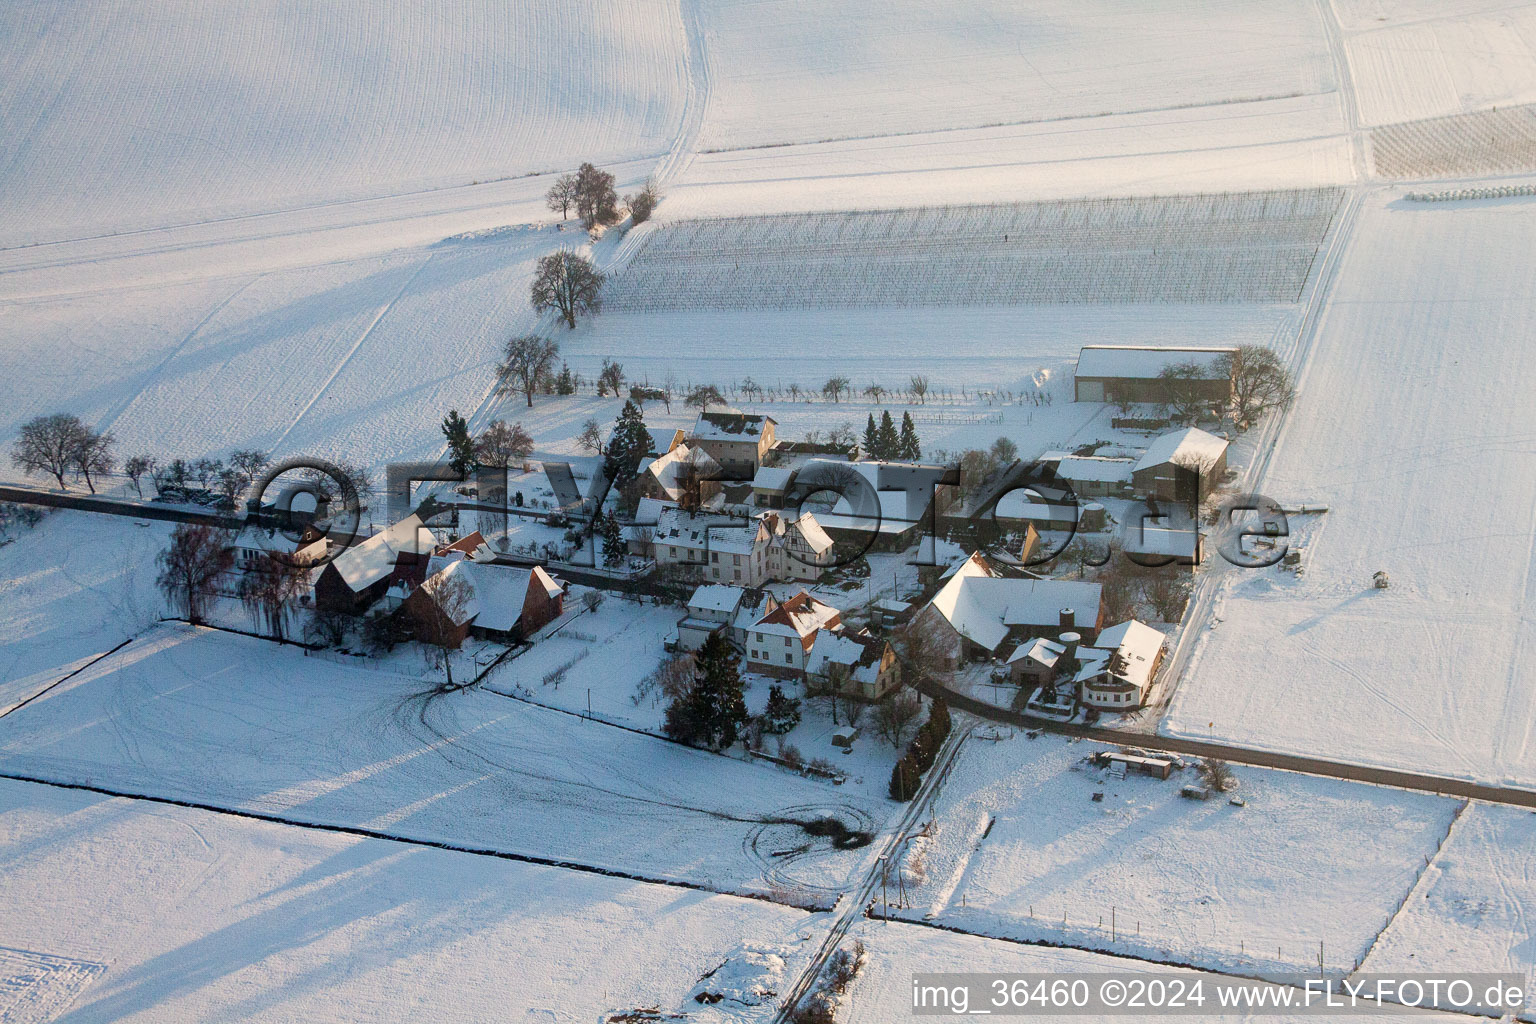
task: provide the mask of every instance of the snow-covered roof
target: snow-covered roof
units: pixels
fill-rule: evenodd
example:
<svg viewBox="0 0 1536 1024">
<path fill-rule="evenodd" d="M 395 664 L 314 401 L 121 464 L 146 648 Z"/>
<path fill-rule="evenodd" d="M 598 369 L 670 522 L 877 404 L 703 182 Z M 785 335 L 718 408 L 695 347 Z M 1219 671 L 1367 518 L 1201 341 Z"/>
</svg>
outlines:
<svg viewBox="0 0 1536 1024">
<path fill-rule="evenodd" d="M 655 478 L 658 485 L 671 499 L 676 500 L 682 496 L 683 474 L 687 466 L 691 465 L 701 480 L 720 477 L 721 466 L 702 449 L 692 449 L 684 444 L 679 444 L 668 452 L 646 464 L 644 471 L 649 473 Z"/>
<path fill-rule="evenodd" d="M 691 435 L 693 439 L 720 441 L 755 441 L 763 434 L 765 423 L 777 423 L 765 414 L 749 414 L 730 407 L 714 406 L 700 413 Z"/>
<path fill-rule="evenodd" d="M 840 610 L 824 603 L 802 590 L 759 619 L 752 627 L 757 631 L 796 636 L 802 639 L 813 635 L 819 630 L 832 626 L 840 617 Z"/>
<path fill-rule="evenodd" d="M 1058 479 L 1072 482 L 1121 483 L 1129 481 L 1135 460 L 1127 458 L 1108 458 L 1097 456 L 1081 456 L 1069 455 L 1059 459 L 1055 472 Z"/>
<path fill-rule="evenodd" d="M 1073 530 L 1078 520 L 1078 511 L 1074 505 L 1048 504 L 1029 500 L 1029 493 L 1023 490 L 1015 490 L 1003 495 L 997 502 L 993 515 L 999 519 L 1009 519 L 1028 520 L 1045 529 Z"/>
<path fill-rule="evenodd" d="M 658 522 L 661 514 L 669 505 L 662 499 L 643 497 L 638 502 L 634 518 L 636 526 L 655 526 Z"/>
<path fill-rule="evenodd" d="M 786 522 L 786 530 L 797 530 L 807 545 L 815 554 L 820 555 L 832 548 L 834 543 L 813 514 L 805 511 L 795 520 Z"/>
<path fill-rule="evenodd" d="M 879 669 L 887 644 L 885 640 L 866 634 L 852 634 L 842 631 L 825 630 L 817 634 L 806 662 L 806 671 L 813 675 L 826 675 L 829 665 L 840 665 L 847 669 L 852 679 L 860 683 L 877 681 Z"/>
<path fill-rule="evenodd" d="M 281 532 L 256 526 L 246 526 L 237 535 L 233 546 L 243 550 L 270 554 L 286 559 L 290 559 L 296 564 L 300 565 L 318 560 L 324 556 L 328 548 L 327 542 L 323 536 L 306 543 L 301 540 L 296 543 Z"/>
<path fill-rule="evenodd" d="M 1065 645 L 1045 638 L 1038 638 L 1019 645 L 1006 663 L 1013 664 L 1027 659 L 1046 668 L 1054 668 L 1058 660 L 1066 651 Z"/>
<path fill-rule="evenodd" d="M 1201 471 L 1209 469 L 1221 457 L 1228 447 L 1228 442 L 1205 431 L 1190 426 L 1163 434 L 1154 439 L 1146 451 L 1134 466 L 1134 473 L 1168 463 L 1190 470 Z"/>
<path fill-rule="evenodd" d="M 501 632 L 510 632 L 520 619 L 530 582 L 536 572 L 543 575 L 540 585 L 554 582 L 539 568 L 530 569 L 496 564 L 474 562 L 466 558 L 457 558 L 422 585 L 429 595 L 435 581 L 464 579 L 470 588 L 470 596 L 454 621 L 455 626 L 472 621 L 478 627 Z"/>
<path fill-rule="evenodd" d="M 1171 557 L 1192 561 L 1196 560 L 1199 553 L 1200 535 L 1195 527 L 1176 528 L 1127 523 L 1121 531 L 1121 549 L 1129 553 Z"/>
<path fill-rule="evenodd" d="M 995 651 L 1006 638 L 1011 628 L 1055 626 L 1059 624 L 1061 611 L 1071 609 L 1073 628 L 1092 629 L 1097 625 L 1102 588 L 1095 582 L 1001 578 L 985 574 L 982 568 L 967 568 L 975 565 L 974 559 L 962 566 L 936 594 L 930 603 L 961 635 L 989 651 Z"/>
<path fill-rule="evenodd" d="M 682 442 L 684 434 L 681 429 L 673 427 L 658 428 L 647 428 L 647 432 L 650 438 L 650 449 L 646 454 L 652 456 L 662 456 Z"/>
<path fill-rule="evenodd" d="M 1076 378 L 1109 378 L 1150 379 L 1157 378 L 1164 368 L 1171 365 L 1194 364 L 1199 366 L 1209 375 L 1199 379 L 1220 380 L 1225 376 L 1211 368 L 1220 357 L 1235 353 L 1236 348 L 1230 347 L 1087 346 L 1081 349 L 1076 371 Z"/>
<path fill-rule="evenodd" d="M 417 515 L 413 514 L 339 555 L 332 563 L 342 579 L 353 592 L 360 591 L 389 576 L 401 555 L 429 555 L 436 545 L 436 540 Z"/>
<path fill-rule="evenodd" d="M 795 467 L 771 467 L 765 466 L 759 468 L 753 478 L 752 485 L 754 490 L 773 492 L 781 492 L 785 490 L 795 472 Z"/>
<path fill-rule="evenodd" d="M 681 546 L 704 550 L 731 553 L 749 553 L 756 547 L 759 537 L 764 531 L 763 523 L 755 519 L 745 520 L 738 518 L 712 514 L 691 515 L 677 506 L 668 506 L 661 511 L 654 533 L 653 543 Z"/>
<path fill-rule="evenodd" d="M 718 584 L 705 584 L 698 587 L 688 601 L 688 609 L 698 611 L 733 612 L 741 602 L 745 593 L 740 587 Z"/>
<path fill-rule="evenodd" d="M 1103 653 L 1101 670 L 1110 663 L 1110 655 L 1118 653 L 1123 661 L 1113 675 L 1144 690 L 1151 682 L 1151 673 L 1166 639 L 1163 633 L 1136 620 L 1132 619 L 1107 628 L 1101 633 L 1092 649 Z"/>
<path fill-rule="evenodd" d="M 746 590 L 743 599 L 732 621 L 732 628 L 744 630 L 749 629 L 769 612 L 775 600 L 767 590 Z"/>
</svg>

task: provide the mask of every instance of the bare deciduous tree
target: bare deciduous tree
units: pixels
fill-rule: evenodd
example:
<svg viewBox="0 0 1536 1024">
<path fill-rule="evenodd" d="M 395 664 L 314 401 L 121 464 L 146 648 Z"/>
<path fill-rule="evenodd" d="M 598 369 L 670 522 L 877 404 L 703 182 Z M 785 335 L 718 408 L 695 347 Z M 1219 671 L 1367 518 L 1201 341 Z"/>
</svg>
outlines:
<svg viewBox="0 0 1536 1024">
<path fill-rule="evenodd" d="M 1146 580 L 1142 586 L 1142 594 L 1154 610 L 1160 622 L 1171 623 L 1179 622 L 1182 617 L 1189 598 L 1189 584 L 1186 578 L 1165 573 L 1159 573 Z"/>
<path fill-rule="evenodd" d="M 718 388 L 712 385 L 700 385 L 691 389 L 687 394 L 686 405 L 699 408 L 702 412 L 711 405 L 726 405 L 724 399 Z"/>
<path fill-rule="evenodd" d="M 275 639 L 282 640 L 286 637 L 286 622 L 289 611 L 309 588 L 309 570 L 292 559 L 266 553 L 245 567 L 239 590 L 240 599 L 246 608 L 260 624 L 265 624 Z"/>
<path fill-rule="evenodd" d="M 110 473 L 115 463 L 113 452 L 115 440 L 111 433 L 98 433 L 87 428 L 78 438 L 72 458 L 73 467 L 84 477 L 91 494 L 95 493 L 93 476 Z"/>
<path fill-rule="evenodd" d="M 75 415 L 60 413 L 35 418 L 23 424 L 12 449 L 11 460 L 17 468 L 28 474 L 49 474 L 54 476 L 61 490 L 66 489 L 64 474 L 75 467 L 76 454 L 84 438 L 92 433 Z"/>
<path fill-rule="evenodd" d="M 589 417 L 583 424 L 582 428 L 577 438 L 577 446 L 584 451 L 594 455 L 604 455 L 604 438 L 601 427 L 597 420 Z"/>
<path fill-rule="evenodd" d="M 826 381 L 822 388 L 822 394 L 835 404 L 840 401 L 841 397 L 847 393 L 851 386 L 848 378 L 844 376 L 834 376 Z"/>
<path fill-rule="evenodd" d="M 1179 363 L 1163 367 L 1158 376 L 1164 394 L 1165 404 L 1173 417 L 1182 421 L 1192 419 L 1211 404 L 1207 395 L 1205 382 L 1202 378 L 1208 375 L 1198 363 Z"/>
<path fill-rule="evenodd" d="M 660 189 L 654 179 L 648 178 L 642 187 L 635 193 L 625 197 L 624 203 L 629 212 L 632 224 L 637 225 L 649 220 L 661 198 Z"/>
<path fill-rule="evenodd" d="M 530 434 L 519 423 L 507 424 L 504 420 L 498 419 L 491 422 L 476 440 L 474 449 L 476 459 L 480 465 L 501 469 L 509 467 L 516 461 L 527 459 L 533 451 L 534 441 Z"/>
<path fill-rule="evenodd" d="M 525 396 L 528 407 L 532 407 L 532 396 L 549 375 L 559 349 L 555 342 L 537 335 L 525 335 L 511 338 L 505 345 L 503 359 L 497 370 L 497 395 L 521 394 Z"/>
<path fill-rule="evenodd" d="M 1270 349 L 1260 345 L 1241 346 L 1234 355 L 1219 357 L 1214 366 L 1218 373 L 1229 374 L 1232 380 L 1232 404 L 1233 418 L 1240 428 L 1246 428 L 1267 412 L 1284 408 L 1293 400 L 1295 392 L 1290 373 Z"/>
<path fill-rule="evenodd" d="M 416 637 L 429 647 L 435 660 L 445 671 L 445 690 L 455 689 L 452 671 L 452 655 L 462 642 L 460 629 L 474 598 L 474 590 L 466 578 L 461 574 L 441 572 L 427 579 L 419 588 L 424 598 L 416 616 Z"/>
<path fill-rule="evenodd" d="M 570 211 L 576 204 L 577 198 L 577 178 L 573 173 L 559 176 L 546 194 L 546 200 L 549 210 L 562 213 L 562 219 L 567 219 Z"/>
<path fill-rule="evenodd" d="M 909 389 L 916 404 L 925 404 L 929 389 L 929 380 L 924 376 L 911 376 L 909 384 Z"/>
<path fill-rule="evenodd" d="M 902 745 L 907 731 L 922 713 L 921 702 L 916 693 L 903 688 L 897 690 L 876 705 L 874 711 L 874 722 L 880 735 L 898 749 Z"/>
<path fill-rule="evenodd" d="M 575 329 L 577 317 L 583 315 L 594 315 L 601 310 L 601 289 L 606 277 L 587 258 L 571 250 L 561 250 L 540 258 L 530 292 L 531 305 L 537 311 L 557 310 L 569 329 Z"/>
<path fill-rule="evenodd" d="M 200 524 L 179 524 L 173 532 L 170 546 L 156 557 L 161 570 L 156 583 L 174 606 L 180 609 L 188 620 L 195 624 L 203 623 L 208 602 L 214 597 L 218 580 L 233 565 L 233 553 L 227 532 Z"/>
<path fill-rule="evenodd" d="M 124 465 L 124 471 L 133 486 L 138 497 L 143 498 L 141 482 L 143 477 L 147 475 L 152 477 L 157 467 L 157 462 L 153 457 L 145 455 L 139 455 L 129 458 Z"/>
<path fill-rule="evenodd" d="M 585 228 L 590 231 L 599 225 L 607 225 L 618 221 L 618 197 L 614 187 L 615 179 L 613 174 L 597 169 L 592 163 L 582 163 L 578 169 L 575 179 L 575 206 Z"/>
</svg>

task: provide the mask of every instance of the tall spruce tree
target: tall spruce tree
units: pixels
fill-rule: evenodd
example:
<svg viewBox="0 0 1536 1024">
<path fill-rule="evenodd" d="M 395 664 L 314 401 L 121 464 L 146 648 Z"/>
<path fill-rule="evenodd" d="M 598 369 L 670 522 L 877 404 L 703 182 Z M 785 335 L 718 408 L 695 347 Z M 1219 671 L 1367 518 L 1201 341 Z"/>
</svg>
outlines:
<svg viewBox="0 0 1536 1024">
<path fill-rule="evenodd" d="M 899 437 L 892 418 L 888 410 L 883 410 L 878 432 L 878 437 L 881 453 L 878 457 L 884 459 L 894 459 L 899 457 Z"/>
<path fill-rule="evenodd" d="M 454 472 L 465 477 L 475 465 L 475 445 L 468 428 L 467 421 L 455 410 L 451 410 L 447 417 L 443 420 L 442 429 L 448 444 L 450 464 Z"/>
<path fill-rule="evenodd" d="M 627 551 L 622 529 L 612 511 L 599 519 L 598 527 L 602 542 L 603 557 L 606 564 L 615 565 L 622 561 Z"/>
<path fill-rule="evenodd" d="M 915 431 L 915 426 L 908 410 L 903 415 L 898 444 L 898 458 L 904 461 L 918 461 L 921 457 L 921 447 Z"/>
<path fill-rule="evenodd" d="M 874 459 L 883 457 L 880 452 L 880 443 L 878 430 L 874 416 L 870 413 L 863 438 L 864 457 Z"/>
<path fill-rule="evenodd" d="M 622 489 L 635 479 L 641 462 L 650 452 L 650 434 L 645 426 L 640 408 L 633 400 L 627 400 L 616 421 L 605 459 L 605 472 L 615 488 Z"/>
<path fill-rule="evenodd" d="M 719 632 L 708 638 L 697 654 L 695 679 L 688 691 L 675 699 L 666 712 L 664 728 L 670 738 L 721 751 L 736 741 L 740 727 L 749 719 L 737 665 L 739 657 Z"/>
</svg>

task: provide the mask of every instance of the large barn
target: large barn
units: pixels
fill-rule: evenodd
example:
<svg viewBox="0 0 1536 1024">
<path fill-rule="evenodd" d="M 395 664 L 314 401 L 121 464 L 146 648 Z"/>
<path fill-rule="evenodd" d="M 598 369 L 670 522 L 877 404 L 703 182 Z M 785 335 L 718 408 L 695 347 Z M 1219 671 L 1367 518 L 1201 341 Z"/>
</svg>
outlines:
<svg viewBox="0 0 1536 1024">
<path fill-rule="evenodd" d="M 1194 364 L 1201 372 L 1189 382 L 1202 398 L 1214 404 L 1225 404 L 1231 396 L 1230 370 L 1222 371 L 1223 357 L 1231 357 L 1237 350 L 1233 347 L 1167 347 L 1094 345 L 1081 348 L 1075 375 L 1075 402 L 1091 402 L 1164 404 L 1170 401 L 1167 385 L 1160 377 L 1166 367 Z"/>
</svg>

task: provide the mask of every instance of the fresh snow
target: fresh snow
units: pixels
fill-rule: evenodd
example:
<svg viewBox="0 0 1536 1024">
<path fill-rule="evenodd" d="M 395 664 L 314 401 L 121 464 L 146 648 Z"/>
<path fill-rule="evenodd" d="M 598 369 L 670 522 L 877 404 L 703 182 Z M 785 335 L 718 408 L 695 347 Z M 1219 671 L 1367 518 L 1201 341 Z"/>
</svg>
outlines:
<svg viewBox="0 0 1536 1024">
<path fill-rule="evenodd" d="M 875 828 L 889 807 L 779 770 L 699 751 L 479 690 L 435 695 L 437 681 L 342 665 L 268 642 L 180 625 L 164 625 L 6 717 L 0 737 L 0 771 L 258 812 L 301 821 L 356 826 L 404 836 L 684 881 L 723 891 L 764 891 L 763 873 L 777 867 L 756 841 L 772 818 L 838 814 L 854 828 Z M 806 882 L 819 887 L 840 885 L 862 859 L 862 851 L 833 852 L 827 840 L 816 840 L 797 868 Z M 579 667 L 568 684 L 581 687 Z"/>
<path fill-rule="evenodd" d="M 1304 523 L 1302 578 L 1281 567 L 1245 571 L 1217 564 L 1219 596 L 1163 727 L 1173 734 L 1491 782 L 1536 785 L 1536 743 L 1529 709 L 1535 697 L 1536 479 L 1528 412 L 1536 355 L 1530 344 L 1536 300 L 1522 256 L 1536 239 L 1536 202 L 1526 199 L 1465 204 L 1410 204 L 1380 196 L 1367 202 L 1344 262 L 1295 402 L 1258 490 L 1281 502 L 1321 502 L 1331 510 Z M 1374 590 L 1372 575 L 1386 571 L 1392 587 Z"/>
<path fill-rule="evenodd" d="M 588 1021 L 637 1006 L 680 1006 L 699 977 L 721 966 L 743 942 L 780 950 L 790 972 L 803 965 L 800 939 L 814 920 L 800 911 L 767 903 L 472 855 L 0 780 L 0 935 L 0 1020 L 40 1024 L 65 1011 L 70 1022 L 312 1021 L 335 1022 L 447 1020 Z"/>
</svg>

